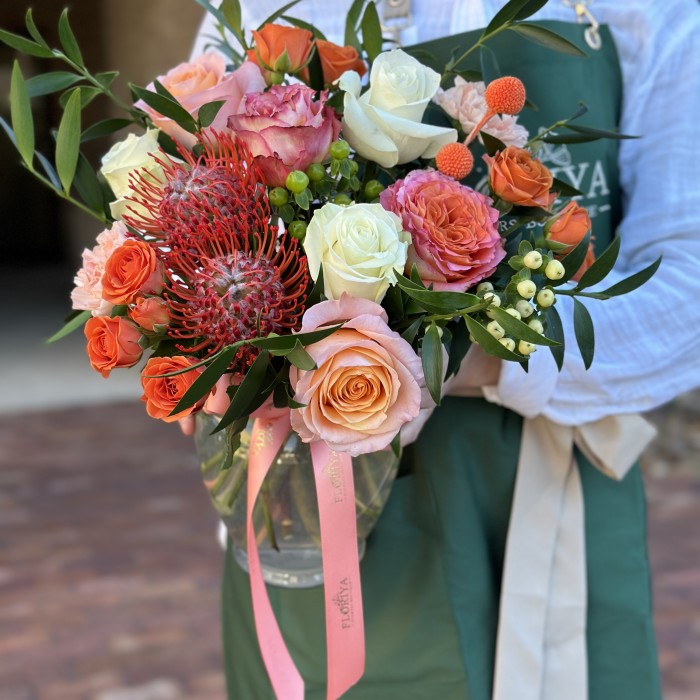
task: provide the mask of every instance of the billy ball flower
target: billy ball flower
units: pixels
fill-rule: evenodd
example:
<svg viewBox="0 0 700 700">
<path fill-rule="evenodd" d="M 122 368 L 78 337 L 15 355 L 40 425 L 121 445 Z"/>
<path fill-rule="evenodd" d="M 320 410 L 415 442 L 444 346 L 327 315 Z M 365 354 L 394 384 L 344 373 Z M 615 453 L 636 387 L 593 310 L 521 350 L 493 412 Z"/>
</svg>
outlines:
<svg viewBox="0 0 700 700">
<path fill-rule="evenodd" d="M 436 165 L 438 170 L 445 175 L 456 180 L 461 180 L 467 177 L 473 168 L 474 162 L 474 158 L 467 146 L 458 142 L 444 145 L 436 156 Z"/>
<path fill-rule="evenodd" d="M 511 76 L 504 76 L 489 83 L 486 88 L 484 96 L 490 111 L 496 113 L 513 115 L 519 113 L 523 109 L 526 99 L 526 92 L 524 84 L 518 78 Z"/>
</svg>

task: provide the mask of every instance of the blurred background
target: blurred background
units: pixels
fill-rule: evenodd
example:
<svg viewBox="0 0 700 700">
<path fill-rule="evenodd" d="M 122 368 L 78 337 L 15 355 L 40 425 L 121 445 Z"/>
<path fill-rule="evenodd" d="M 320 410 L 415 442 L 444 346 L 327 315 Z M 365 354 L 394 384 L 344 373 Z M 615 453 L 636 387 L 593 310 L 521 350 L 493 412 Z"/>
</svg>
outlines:
<svg viewBox="0 0 700 700">
<path fill-rule="evenodd" d="M 218 601 L 222 555 L 214 538 L 216 519 L 200 483 L 192 446 L 175 428 L 147 418 L 141 406 L 137 373 L 116 372 L 107 381 L 89 368 L 80 332 L 49 348 L 44 343 L 70 311 L 70 291 L 82 248 L 93 245 L 99 224 L 62 204 L 18 165 L 19 158 L 8 140 L 0 134 L 0 210 L 2 217 L 0 260 L 0 299 L 5 299 L 0 343 L 0 700 L 223 700 Z M 649 415 L 661 430 L 643 462 L 649 498 L 649 527 L 659 645 L 666 700 L 697 700 L 700 693 L 700 394 L 694 391 Z M 204 11 L 192 0 L 32 0 L 35 22 L 53 45 L 58 17 L 65 4 L 88 65 L 94 71 L 118 69 L 131 82 L 144 85 L 186 58 Z M 48 127 L 57 123 L 58 108 L 50 98 L 34 100 L 39 150 L 50 151 Z M 0 3 L 0 28 L 24 34 L 24 1 Z M 0 113 L 9 120 L 8 97 L 13 50 L 0 45 Z M 49 69 L 43 64 L 22 58 L 24 76 Z M 96 163 L 111 144 L 97 141 L 90 155 Z M 92 103 L 92 120 L 108 116 L 106 104 Z M 127 98 L 126 79 L 117 84 Z"/>
</svg>

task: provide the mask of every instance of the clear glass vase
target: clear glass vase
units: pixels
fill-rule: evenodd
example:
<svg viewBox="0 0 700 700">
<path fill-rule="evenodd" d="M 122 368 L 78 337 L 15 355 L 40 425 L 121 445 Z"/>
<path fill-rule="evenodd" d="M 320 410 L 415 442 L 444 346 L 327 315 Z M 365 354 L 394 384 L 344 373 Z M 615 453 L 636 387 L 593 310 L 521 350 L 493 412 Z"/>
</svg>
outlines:
<svg viewBox="0 0 700 700">
<path fill-rule="evenodd" d="M 314 475 L 309 445 L 302 442 L 296 433 L 291 431 L 276 458 L 264 482 L 254 510 L 253 518 L 264 580 L 278 586 L 301 588 L 319 585 L 323 582 L 318 510 Z M 226 431 L 210 434 L 218 422 L 218 417 L 199 413 L 196 422 L 195 442 L 204 482 L 214 506 L 228 529 L 234 548 L 234 556 L 241 567 L 247 570 L 246 535 L 246 496 L 248 458 L 252 421 L 242 433 L 240 446 L 225 465 L 227 456 Z M 390 447 L 382 451 L 358 456 L 352 459 L 356 504 L 359 557 L 364 554 L 365 541 L 375 524 L 387 500 L 398 469 L 398 459 Z"/>
</svg>

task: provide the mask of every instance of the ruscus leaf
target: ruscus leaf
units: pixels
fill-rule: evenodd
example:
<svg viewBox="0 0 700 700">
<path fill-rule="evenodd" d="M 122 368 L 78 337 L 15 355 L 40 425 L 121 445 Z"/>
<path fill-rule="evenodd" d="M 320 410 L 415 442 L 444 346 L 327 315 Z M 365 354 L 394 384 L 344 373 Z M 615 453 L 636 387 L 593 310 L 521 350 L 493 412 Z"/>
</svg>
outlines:
<svg viewBox="0 0 700 700">
<path fill-rule="evenodd" d="M 586 369 L 590 368 L 593 359 L 595 344 L 594 326 L 590 314 L 585 306 L 579 300 L 574 298 L 574 330 L 578 346 Z"/>
<path fill-rule="evenodd" d="M 25 81 L 18 62 L 16 60 L 13 65 L 10 93 L 11 120 L 14 132 L 16 146 L 23 160 L 29 168 L 33 170 L 33 159 L 35 144 L 34 126 L 32 112 Z"/>
<path fill-rule="evenodd" d="M 562 53 L 579 57 L 586 57 L 586 53 L 577 46 L 562 36 L 550 30 L 535 24 L 525 23 L 520 23 L 509 28 L 513 31 L 536 44 Z"/>
<path fill-rule="evenodd" d="M 443 360 L 441 338 L 436 323 L 432 322 L 424 336 L 421 351 L 421 359 L 426 385 L 431 396 L 436 405 L 440 405 L 443 379 L 444 374 L 443 367 Z"/>
<path fill-rule="evenodd" d="M 69 192 L 76 170 L 79 153 L 81 130 L 81 88 L 76 88 L 69 97 L 58 130 L 56 141 L 56 169 L 64 191 Z"/>
<path fill-rule="evenodd" d="M 582 290 L 596 284 L 604 279 L 604 278 L 612 269 L 617 259 L 620 248 L 620 238 L 616 236 L 606 250 L 593 263 L 577 283 L 576 290 Z"/>
<path fill-rule="evenodd" d="M 83 67 L 83 60 L 79 46 L 74 34 L 70 26 L 68 15 L 68 7 L 61 14 L 58 27 L 60 43 L 66 55 L 71 61 L 79 66 Z"/>
<path fill-rule="evenodd" d="M 547 325 L 547 333 L 548 337 L 560 344 L 550 346 L 550 350 L 560 372 L 562 370 L 565 353 L 565 339 L 562 322 L 558 312 L 553 306 L 548 308 L 546 313 Z"/>
</svg>

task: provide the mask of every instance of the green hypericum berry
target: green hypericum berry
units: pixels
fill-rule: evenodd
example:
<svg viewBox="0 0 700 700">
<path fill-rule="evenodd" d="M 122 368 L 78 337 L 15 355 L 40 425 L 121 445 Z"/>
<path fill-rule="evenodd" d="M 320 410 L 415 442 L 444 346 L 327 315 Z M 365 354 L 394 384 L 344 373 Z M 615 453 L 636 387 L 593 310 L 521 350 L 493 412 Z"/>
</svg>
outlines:
<svg viewBox="0 0 700 700">
<path fill-rule="evenodd" d="M 353 203 L 351 197 L 346 194 L 340 193 L 335 196 L 333 200 L 334 204 L 345 206 L 349 205 Z"/>
<path fill-rule="evenodd" d="M 354 176 L 357 172 L 359 168 L 359 166 L 357 162 L 353 160 L 348 160 L 348 166 L 350 170 L 350 177 Z"/>
<path fill-rule="evenodd" d="M 537 349 L 536 345 L 523 340 L 520 340 L 518 344 L 518 349 L 521 354 L 526 356 L 532 354 Z"/>
<path fill-rule="evenodd" d="M 329 155 L 333 158 L 340 160 L 342 160 L 348 157 L 350 153 L 350 148 L 346 141 L 338 140 L 331 143 L 329 150 Z"/>
<path fill-rule="evenodd" d="M 326 170 L 325 166 L 320 163 L 312 163 L 307 167 L 306 172 L 309 179 L 313 182 L 318 182 L 324 179 L 326 175 Z"/>
<path fill-rule="evenodd" d="M 515 307 L 520 314 L 522 318 L 527 318 L 533 314 L 534 309 L 530 302 L 526 300 L 522 299 L 515 302 Z"/>
<path fill-rule="evenodd" d="M 539 319 L 533 319 L 528 322 L 528 326 L 537 333 L 542 334 L 544 333 L 544 327 L 542 323 Z"/>
<path fill-rule="evenodd" d="M 555 296 L 554 292 L 550 289 L 545 288 L 545 289 L 540 290 L 537 294 L 536 300 L 539 307 L 543 308 L 547 308 L 552 306 L 555 302 Z"/>
<path fill-rule="evenodd" d="M 288 227 L 289 234 L 296 239 L 302 240 L 304 239 L 307 227 L 307 223 L 303 221 L 299 220 L 295 220 L 290 223 Z"/>
<path fill-rule="evenodd" d="M 383 184 L 379 180 L 374 179 L 367 182 L 364 188 L 364 193 L 367 199 L 374 199 L 378 197 L 385 188 Z"/>
<path fill-rule="evenodd" d="M 562 263 L 557 260 L 551 260 L 547 265 L 545 269 L 545 276 L 549 279 L 554 280 L 558 280 L 562 278 L 565 273 L 565 269 Z"/>
<path fill-rule="evenodd" d="M 477 294 L 485 293 L 494 289 L 493 283 L 487 282 L 482 282 L 478 284 L 476 288 Z"/>
<path fill-rule="evenodd" d="M 499 340 L 506 334 L 503 328 L 498 322 L 494 320 L 487 324 L 486 328 L 489 333 L 495 338 Z"/>
<path fill-rule="evenodd" d="M 307 187 L 309 183 L 309 178 L 303 171 L 295 170 L 289 173 L 285 181 L 285 185 L 287 189 L 296 194 L 302 193 Z"/>
<path fill-rule="evenodd" d="M 508 337 L 504 337 L 499 339 L 499 342 L 507 349 L 512 352 L 515 350 L 515 343 L 513 339 Z"/>
<path fill-rule="evenodd" d="M 534 270 L 540 268 L 543 262 L 542 254 L 534 250 L 529 252 L 524 256 L 523 261 L 524 265 L 528 268 Z"/>
<path fill-rule="evenodd" d="M 288 192 L 285 188 L 279 187 L 275 187 L 270 191 L 268 196 L 270 204 L 277 208 L 284 206 L 289 201 L 289 197 Z"/>
</svg>

